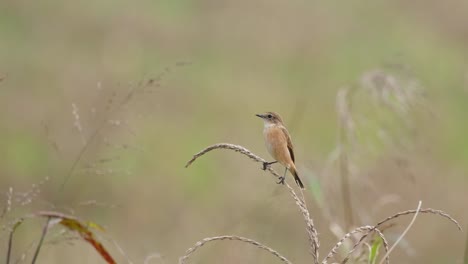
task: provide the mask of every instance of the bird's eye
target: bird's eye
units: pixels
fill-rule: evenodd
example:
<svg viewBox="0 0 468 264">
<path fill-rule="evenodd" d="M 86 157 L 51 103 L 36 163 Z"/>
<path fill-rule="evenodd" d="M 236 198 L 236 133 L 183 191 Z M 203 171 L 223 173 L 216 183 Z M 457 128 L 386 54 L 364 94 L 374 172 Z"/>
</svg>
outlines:
<svg viewBox="0 0 468 264">
<path fill-rule="evenodd" d="M 272 118 L 272 115 L 270 114 L 269 113 L 267 117 L 270 119 Z"/>
</svg>

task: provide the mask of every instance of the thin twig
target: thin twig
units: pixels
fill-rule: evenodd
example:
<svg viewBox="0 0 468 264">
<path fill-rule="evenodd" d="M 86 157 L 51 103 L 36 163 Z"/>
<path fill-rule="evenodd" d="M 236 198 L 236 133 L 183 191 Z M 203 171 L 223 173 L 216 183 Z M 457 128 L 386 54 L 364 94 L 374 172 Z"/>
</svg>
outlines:
<svg viewBox="0 0 468 264">
<path fill-rule="evenodd" d="M 197 242 L 194 246 L 195 247 L 190 248 L 186 251 L 185 255 L 179 258 L 179 264 L 183 264 L 187 262 L 186 261 L 191 255 L 193 253 L 198 249 L 206 244 L 206 243 L 219 240 L 236 240 L 244 242 L 255 246 L 263 250 L 267 251 L 278 258 L 284 263 L 291 264 L 289 260 L 279 253 L 271 248 L 262 244 L 261 243 L 254 240 L 243 237 L 237 236 L 224 235 L 226 236 L 220 236 L 204 238 L 204 239 Z"/>
<path fill-rule="evenodd" d="M 385 256 L 383 257 L 385 258 L 390 254 L 407 233 L 413 225 L 419 213 L 420 208 L 421 210 L 422 201 L 419 201 L 418 206 L 414 215 L 410 223 L 404 231 L 398 238 L 392 246 L 387 252 Z M 382 264 L 384 259 L 383 259 L 378 263 L 381 264 Z"/>
</svg>

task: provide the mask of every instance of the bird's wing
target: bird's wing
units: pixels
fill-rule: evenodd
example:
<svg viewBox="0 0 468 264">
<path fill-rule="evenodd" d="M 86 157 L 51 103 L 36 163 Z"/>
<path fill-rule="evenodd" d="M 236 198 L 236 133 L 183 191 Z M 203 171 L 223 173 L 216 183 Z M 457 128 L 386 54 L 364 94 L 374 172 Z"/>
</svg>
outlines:
<svg viewBox="0 0 468 264">
<path fill-rule="evenodd" d="M 287 130 L 284 126 L 281 126 L 282 131 L 287 141 L 287 147 L 289 151 L 292 161 L 295 162 L 294 151 L 293 152 L 293 147 L 292 143 L 291 138 L 288 131 Z"/>
</svg>

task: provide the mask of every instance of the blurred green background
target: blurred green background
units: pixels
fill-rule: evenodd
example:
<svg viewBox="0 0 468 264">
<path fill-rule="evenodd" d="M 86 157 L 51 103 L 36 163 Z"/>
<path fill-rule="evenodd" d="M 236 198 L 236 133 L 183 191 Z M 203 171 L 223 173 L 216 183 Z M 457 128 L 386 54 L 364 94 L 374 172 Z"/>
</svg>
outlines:
<svg viewBox="0 0 468 264">
<path fill-rule="evenodd" d="M 41 210 L 56 210 L 98 223 L 107 229 L 99 237 L 119 263 L 142 263 L 147 256 L 159 254 L 151 263 L 175 263 L 188 247 L 204 237 L 232 234 L 253 238 L 279 251 L 295 263 L 311 262 L 303 219 L 289 194 L 255 163 L 236 153 L 217 150 L 203 157 L 186 170 L 184 166 L 194 153 L 211 144 L 222 142 L 239 144 L 268 159 L 262 136 L 262 123 L 254 114 L 266 111 L 279 111 L 288 126 L 295 145 L 298 168 L 308 185 L 306 196 L 320 236 L 321 254 L 325 255 L 338 239 L 337 225 L 346 231 L 339 167 L 339 146 L 345 144 L 349 158 L 351 200 L 354 225 L 368 225 L 399 211 L 415 208 L 420 199 L 425 207 L 442 209 L 467 226 L 468 110 L 468 1 L 189 1 L 183 0 L 161 1 L 39 1 L 5 0 L 0 2 L 0 134 L 0 191 L 3 195 L 1 208 L 10 208 L 2 217 L 1 252 L 5 252 L 9 226 L 15 218 Z M 392 254 L 394 263 L 462 263 L 466 233 L 458 232 L 452 224 L 438 216 L 424 215 L 419 217 L 403 243 Z M 84 242 L 64 239 L 54 226 L 39 257 L 39 263 L 103 263 L 96 252 Z M 204 247 L 194 254 L 193 263 L 278 263 L 273 257 L 253 247 L 236 242 L 222 242 Z M 26 252 L 29 260 L 32 254 L 31 244 L 38 241 L 44 220 L 33 219 L 22 225 L 16 234 L 13 251 L 14 260 Z M 349 137 L 340 141 L 338 91 L 347 87 L 355 89 L 348 115 L 342 113 Z M 402 217 L 387 233 L 392 244 L 410 220 Z M 84 153 L 66 181 L 74 162 L 84 147 Z M 115 243 L 126 253 L 121 255 Z"/>
</svg>

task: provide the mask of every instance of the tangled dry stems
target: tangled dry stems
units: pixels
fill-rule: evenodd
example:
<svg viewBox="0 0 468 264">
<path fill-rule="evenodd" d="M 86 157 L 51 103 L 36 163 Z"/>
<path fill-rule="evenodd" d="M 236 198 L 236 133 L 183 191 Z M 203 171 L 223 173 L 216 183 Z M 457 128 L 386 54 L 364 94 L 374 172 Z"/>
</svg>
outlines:
<svg viewBox="0 0 468 264">
<path fill-rule="evenodd" d="M 419 206 L 417 210 L 410 210 L 399 212 L 382 220 L 373 226 L 368 225 L 356 228 L 341 238 L 329 252 L 321 263 L 327 264 L 330 259 L 336 256 L 339 248 L 343 245 L 344 241 L 348 239 L 354 234 L 359 233 L 363 233 L 362 237 L 357 241 L 349 251 L 346 256 L 341 262 L 343 264 L 348 262 L 353 252 L 354 252 L 370 234 L 374 233 L 378 235 L 382 240 L 386 253 L 382 262 L 389 263 L 389 243 L 380 229 L 381 226 L 389 221 L 405 215 L 424 213 L 439 215 L 451 221 L 461 230 L 463 230 L 456 220 L 446 213 L 440 210 L 436 210 L 431 208 L 423 209 Z M 303 193 L 301 200 L 292 187 L 285 182 L 285 185 L 288 189 L 291 195 L 303 216 L 305 223 L 312 256 L 315 264 L 319 264 L 319 247 L 320 245 L 316 228 L 308 210 Z M 278 258 L 285 263 L 292 263 L 278 252 L 254 240 L 243 237 L 235 236 L 217 236 L 205 238 L 196 243 L 194 247 L 188 249 L 185 255 L 179 259 L 179 263 L 182 264 L 198 249 L 207 243 L 212 241 L 223 240 L 236 240 L 254 245 L 259 248 L 267 251 Z M 265 160 L 242 146 L 226 143 L 220 143 L 209 146 L 197 153 L 189 160 L 185 166 L 186 168 L 200 157 L 209 152 L 216 149 L 228 149 L 245 155 L 251 159 L 257 162 L 265 163 Z M 279 178 L 280 176 L 274 169 L 268 167 L 266 168 L 274 177 Z M 410 223 L 407 229 L 411 227 Z"/>
<path fill-rule="evenodd" d="M 382 239 L 384 247 L 387 253 L 389 249 L 388 242 L 383 234 L 379 229 L 374 227 L 375 226 L 362 226 L 357 228 L 356 228 L 341 238 L 331 250 L 324 260 L 323 259 L 322 264 L 327 264 L 329 259 L 333 258 L 338 252 L 337 252 L 339 248 L 343 245 L 343 243 L 353 235 L 357 233 L 362 233 L 366 236 L 372 232 L 375 232 Z M 357 247 L 357 245 L 356 244 L 348 253 L 348 257 L 352 254 Z M 386 258 L 386 263 L 388 264 L 389 263 L 389 259 L 387 256 Z M 342 263 L 347 261 L 345 257 Z"/>
</svg>

